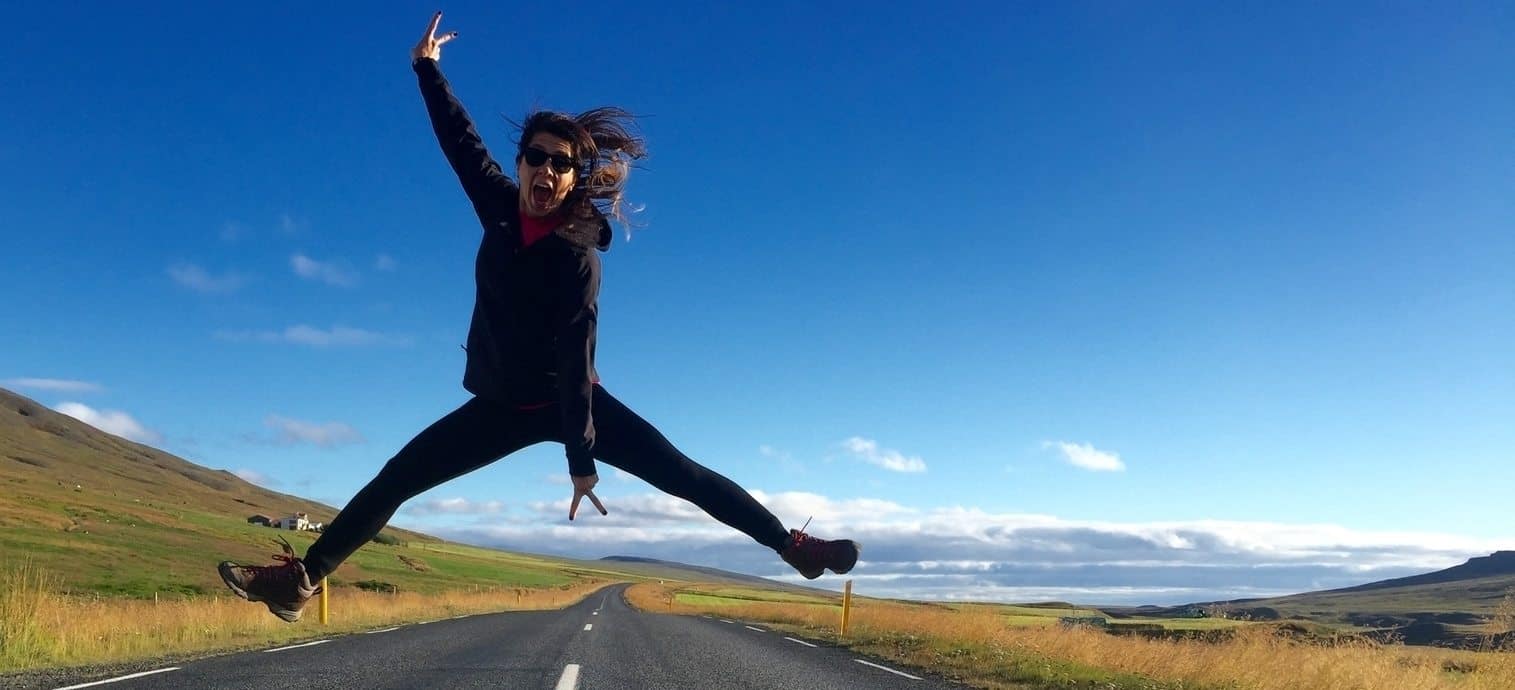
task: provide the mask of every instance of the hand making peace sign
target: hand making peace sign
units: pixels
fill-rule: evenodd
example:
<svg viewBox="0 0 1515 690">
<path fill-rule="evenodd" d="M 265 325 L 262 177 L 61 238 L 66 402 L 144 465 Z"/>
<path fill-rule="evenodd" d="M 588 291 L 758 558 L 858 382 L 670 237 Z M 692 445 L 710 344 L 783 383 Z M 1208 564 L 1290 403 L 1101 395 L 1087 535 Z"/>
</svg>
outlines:
<svg viewBox="0 0 1515 690">
<path fill-rule="evenodd" d="M 592 490 L 599 480 L 596 474 L 585 477 L 571 475 L 574 491 L 569 511 L 569 520 L 573 520 L 575 516 L 582 499 L 587 496 L 602 515 L 608 515 L 608 512 Z"/>
<path fill-rule="evenodd" d="M 433 17 L 420 41 L 412 50 L 411 54 L 412 60 L 427 58 L 438 61 L 440 60 L 440 48 L 444 44 L 458 36 L 457 32 L 449 32 L 438 38 L 436 32 L 443 12 L 438 11 Z"/>
</svg>

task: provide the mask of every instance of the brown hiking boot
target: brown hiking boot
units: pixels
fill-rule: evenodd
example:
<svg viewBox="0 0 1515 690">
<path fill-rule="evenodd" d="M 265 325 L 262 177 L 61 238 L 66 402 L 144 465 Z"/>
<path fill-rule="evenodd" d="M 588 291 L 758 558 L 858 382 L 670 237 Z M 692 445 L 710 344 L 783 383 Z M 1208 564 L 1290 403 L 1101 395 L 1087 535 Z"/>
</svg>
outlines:
<svg viewBox="0 0 1515 690">
<path fill-rule="evenodd" d="M 785 547 L 780 551 L 781 559 L 797 569 L 806 579 L 815 579 L 823 574 L 824 569 L 828 568 L 838 575 L 848 573 L 856 563 L 860 553 L 860 545 L 852 540 L 824 540 L 812 537 L 802 530 L 791 529 Z"/>
<path fill-rule="evenodd" d="M 272 556 L 281 564 L 262 566 L 238 565 L 228 561 L 220 563 L 218 569 L 225 584 L 237 595 L 251 602 L 263 602 L 273 614 L 288 622 L 299 621 L 304 605 L 322 589 L 311 584 L 302 562 L 295 556 L 292 547 L 280 536 L 285 554 Z"/>
</svg>

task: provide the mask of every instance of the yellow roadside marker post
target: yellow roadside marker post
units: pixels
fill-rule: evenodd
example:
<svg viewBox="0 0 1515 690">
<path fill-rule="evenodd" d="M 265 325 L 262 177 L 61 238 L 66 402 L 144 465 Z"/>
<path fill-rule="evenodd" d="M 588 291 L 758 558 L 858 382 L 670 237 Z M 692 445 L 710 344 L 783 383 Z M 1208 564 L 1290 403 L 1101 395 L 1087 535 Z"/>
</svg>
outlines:
<svg viewBox="0 0 1515 690">
<path fill-rule="evenodd" d="M 849 623 L 850 615 L 852 592 L 852 585 L 853 581 L 850 579 L 845 582 L 842 612 L 842 619 L 840 631 L 840 636 L 845 637 Z"/>
<path fill-rule="evenodd" d="M 321 584 L 319 611 L 320 624 L 325 625 L 329 623 L 329 598 L 328 594 L 329 590 L 327 578 L 323 577 Z"/>
</svg>

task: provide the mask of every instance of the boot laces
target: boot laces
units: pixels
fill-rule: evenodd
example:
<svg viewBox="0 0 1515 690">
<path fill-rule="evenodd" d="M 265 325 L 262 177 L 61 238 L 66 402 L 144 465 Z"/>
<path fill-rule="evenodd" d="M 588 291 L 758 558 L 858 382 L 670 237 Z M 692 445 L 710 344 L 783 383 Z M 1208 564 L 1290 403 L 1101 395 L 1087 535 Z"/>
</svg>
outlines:
<svg viewBox="0 0 1515 690">
<path fill-rule="evenodd" d="M 271 557 L 281 562 L 273 565 L 252 565 L 236 566 L 250 574 L 252 580 L 262 582 L 277 582 L 285 580 L 296 580 L 299 576 L 300 572 L 296 565 L 298 559 L 289 543 L 281 537 L 278 538 L 284 549 L 284 554 L 275 554 Z"/>
<path fill-rule="evenodd" d="M 274 582 L 284 580 L 294 580 L 298 573 L 298 569 L 294 567 L 296 558 L 290 555 L 276 554 L 272 558 L 282 562 L 278 564 L 258 566 L 259 565 L 237 566 L 241 569 L 250 573 L 252 579 L 261 582 Z"/>
<path fill-rule="evenodd" d="M 803 548 L 807 546 L 812 547 L 824 546 L 825 541 L 812 536 L 808 534 L 804 531 L 813 518 L 811 515 L 806 521 L 802 527 L 796 530 L 792 530 L 793 546 Z"/>
</svg>

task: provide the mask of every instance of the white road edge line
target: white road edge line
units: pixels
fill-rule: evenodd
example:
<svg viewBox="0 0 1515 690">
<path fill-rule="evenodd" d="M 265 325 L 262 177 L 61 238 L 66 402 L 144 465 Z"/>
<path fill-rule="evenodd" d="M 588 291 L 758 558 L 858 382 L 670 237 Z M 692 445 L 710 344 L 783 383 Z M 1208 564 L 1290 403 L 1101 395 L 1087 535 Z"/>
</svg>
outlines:
<svg viewBox="0 0 1515 690">
<path fill-rule="evenodd" d="M 767 632 L 764 629 L 748 625 L 745 625 L 747 629 L 759 632 Z"/>
<path fill-rule="evenodd" d="M 276 652 L 299 648 L 308 647 L 325 643 L 331 640 L 318 640 L 318 641 L 272 649 L 262 650 L 266 653 Z"/>
<path fill-rule="evenodd" d="M 922 680 L 922 678 L 906 673 L 880 665 L 860 659 L 854 659 L 856 662 L 902 676 L 914 680 Z"/>
<path fill-rule="evenodd" d="M 809 647 L 814 648 L 818 646 L 806 641 L 790 637 L 785 637 L 786 640 L 800 644 Z"/>
<path fill-rule="evenodd" d="M 585 631 L 590 631 L 592 628 L 592 624 L 585 624 L 584 628 L 582 629 Z"/>
<path fill-rule="evenodd" d="M 315 648 L 313 646 L 322 645 L 326 645 L 330 640 L 317 640 L 313 641 L 309 641 L 303 645 L 289 645 L 288 648 L 264 649 L 264 654 L 268 654 L 268 652 L 282 652 L 286 649 Z"/>
<path fill-rule="evenodd" d="M 558 682 L 555 687 L 555 690 L 576 690 L 577 686 L 580 667 L 578 664 L 567 664 Z"/>
<path fill-rule="evenodd" d="M 368 631 L 364 634 L 373 634 L 384 633 L 400 629 L 398 625 L 397 626 L 384 629 Z"/>
<path fill-rule="evenodd" d="M 150 675 L 172 671 L 179 670 L 180 667 L 170 667 L 128 675 L 110 679 L 74 685 L 56 689 L 57 690 L 73 690 L 127 680 Z"/>
</svg>

